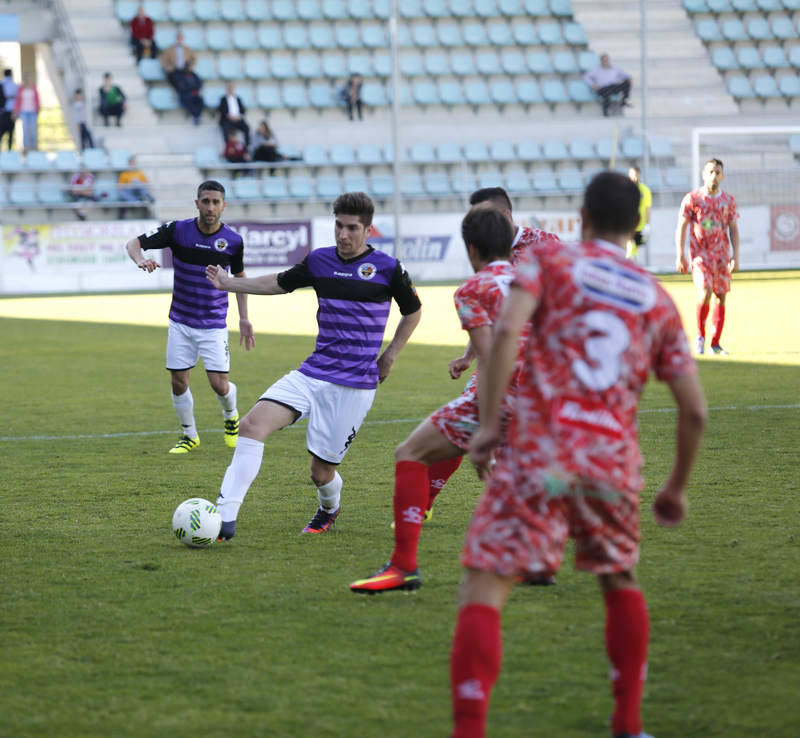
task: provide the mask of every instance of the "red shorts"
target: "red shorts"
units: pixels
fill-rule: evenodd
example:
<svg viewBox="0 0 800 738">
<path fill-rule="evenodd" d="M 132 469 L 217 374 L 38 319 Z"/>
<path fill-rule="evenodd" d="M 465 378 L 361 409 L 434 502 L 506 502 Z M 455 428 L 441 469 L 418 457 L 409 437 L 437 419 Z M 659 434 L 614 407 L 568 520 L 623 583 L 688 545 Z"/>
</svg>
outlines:
<svg viewBox="0 0 800 738">
<path fill-rule="evenodd" d="M 560 567 L 567 538 L 572 536 L 576 545 L 576 568 L 597 574 L 617 573 L 631 569 L 638 561 L 640 536 L 639 521 L 639 495 L 633 492 L 617 493 L 576 486 L 547 491 L 545 481 L 513 479 L 507 460 L 501 458 L 495 468 L 484 493 L 477 505 L 468 529 L 461 560 L 464 566 L 508 576 L 554 574 Z"/>
<path fill-rule="evenodd" d="M 697 290 L 706 292 L 710 289 L 714 295 L 727 294 L 731 288 L 731 274 L 727 262 L 719 262 L 707 263 L 700 257 L 696 257 L 692 263 L 692 275 L 693 281 Z"/>
</svg>

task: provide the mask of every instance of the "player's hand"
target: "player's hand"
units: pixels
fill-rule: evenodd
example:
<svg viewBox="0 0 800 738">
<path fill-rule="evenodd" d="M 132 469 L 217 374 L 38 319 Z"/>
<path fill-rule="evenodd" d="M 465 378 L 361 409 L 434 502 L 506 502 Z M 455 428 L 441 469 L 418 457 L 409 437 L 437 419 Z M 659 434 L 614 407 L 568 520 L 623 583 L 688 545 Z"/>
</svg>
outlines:
<svg viewBox="0 0 800 738">
<path fill-rule="evenodd" d="M 684 254 L 681 254 L 677 259 L 676 264 L 676 268 L 679 273 L 684 274 L 688 273 L 688 265 Z"/>
<path fill-rule="evenodd" d="M 458 358 L 450 361 L 448 367 L 450 375 L 452 379 L 458 379 L 469 367 L 472 361 L 463 357 Z"/>
<path fill-rule="evenodd" d="M 678 525 L 684 518 L 688 510 L 688 499 L 683 491 L 678 492 L 663 487 L 658 493 L 653 504 L 652 509 L 655 521 L 660 525 L 667 527 L 673 527 Z"/>
<path fill-rule="evenodd" d="M 153 272 L 155 270 L 160 267 L 159 263 L 152 259 L 144 259 L 141 263 L 137 264 L 138 268 L 149 273 Z"/>
<path fill-rule="evenodd" d="M 736 259 L 731 259 L 728 264 L 729 270 L 732 273 L 738 271 L 738 263 Z"/>
<path fill-rule="evenodd" d="M 250 321 L 246 319 L 240 319 L 239 323 L 240 331 L 240 346 L 244 343 L 245 347 L 248 351 L 252 348 L 254 348 L 256 344 L 253 327 Z"/>
<path fill-rule="evenodd" d="M 381 384 L 388 377 L 396 357 L 390 356 L 386 351 L 380 355 L 377 361 L 378 367 L 378 380 Z"/>
<path fill-rule="evenodd" d="M 205 272 L 206 278 L 216 287 L 221 290 L 226 290 L 224 279 L 227 275 L 227 272 L 216 265 L 207 265 Z"/>
<path fill-rule="evenodd" d="M 489 472 L 494 464 L 494 450 L 501 440 L 501 436 L 499 429 L 484 427 L 482 426 L 473 436 L 469 445 L 469 456 L 471 461 L 475 467 L 480 479 L 485 480 L 488 476 Z"/>
</svg>

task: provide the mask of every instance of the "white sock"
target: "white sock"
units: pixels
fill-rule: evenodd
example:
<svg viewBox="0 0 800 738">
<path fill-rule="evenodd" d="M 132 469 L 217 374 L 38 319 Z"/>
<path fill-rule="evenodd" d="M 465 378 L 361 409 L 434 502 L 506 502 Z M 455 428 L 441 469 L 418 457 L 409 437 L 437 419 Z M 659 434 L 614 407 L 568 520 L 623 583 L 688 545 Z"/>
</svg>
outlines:
<svg viewBox="0 0 800 738">
<path fill-rule="evenodd" d="M 224 523 L 236 520 L 239 511 L 249 487 L 258 475 L 262 461 L 264 448 L 264 443 L 250 438 L 239 436 L 231 463 L 225 473 L 216 503 Z"/>
<path fill-rule="evenodd" d="M 329 483 L 317 488 L 317 491 L 320 507 L 328 512 L 335 512 L 340 507 L 340 493 L 343 485 L 343 481 L 337 470 L 333 478 Z"/>
<path fill-rule="evenodd" d="M 185 435 L 193 439 L 198 437 L 193 411 L 193 398 L 190 388 L 185 393 L 181 395 L 172 394 L 172 401 Z"/>
<path fill-rule="evenodd" d="M 217 395 L 217 397 L 223 410 L 223 417 L 227 420 L 237 415 L 237 388 L 235 384 L 229 381 L 229 392 L 225 395 Z"/>
</svg>

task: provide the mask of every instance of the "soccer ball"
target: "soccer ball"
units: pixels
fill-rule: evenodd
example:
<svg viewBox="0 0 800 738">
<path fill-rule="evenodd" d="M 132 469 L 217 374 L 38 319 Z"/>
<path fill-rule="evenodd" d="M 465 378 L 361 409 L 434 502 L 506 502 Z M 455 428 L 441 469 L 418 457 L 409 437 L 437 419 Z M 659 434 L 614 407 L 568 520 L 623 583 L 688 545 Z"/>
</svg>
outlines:
<svg viewBox="0 0 800 738">
<path fill-rule="evenodd" d="M 200 498 L 192 498 L 181 503 L 175 510 L 172 520 L 172 529 L 178 540 L 188 546 L 196 548 L 206 547 L 215 542 L 220 531 L 222 521 L 221 516 L 213 502 Z"/>
</svg>

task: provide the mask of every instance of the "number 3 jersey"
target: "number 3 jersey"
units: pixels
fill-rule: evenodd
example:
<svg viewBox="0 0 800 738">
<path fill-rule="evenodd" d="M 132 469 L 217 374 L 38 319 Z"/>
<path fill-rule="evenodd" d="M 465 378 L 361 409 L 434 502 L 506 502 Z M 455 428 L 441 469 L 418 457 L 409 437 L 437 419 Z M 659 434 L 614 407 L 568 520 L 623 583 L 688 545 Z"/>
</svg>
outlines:
<svg viewBox="0 0 800 738">
<path fill-rule="evenodd" d="M 638 492 L 643 486 L 637 428 L 637 409 L 640 396 L 651 370 L 664 382 L 696 371 L 678 311 L 669 295 L 651 275 L 628 260 L 620 247 L 602 240 L 578 244 L 548 243 L 533 247 L 517 264 L 516 286 L 525 289 L 538 300 L 519 375 L 508 443 L 515 460 L 515 473 L 528 480 L 535 479 L 556 495 L 560 485 L 621 492 Z"/>
</svg>

